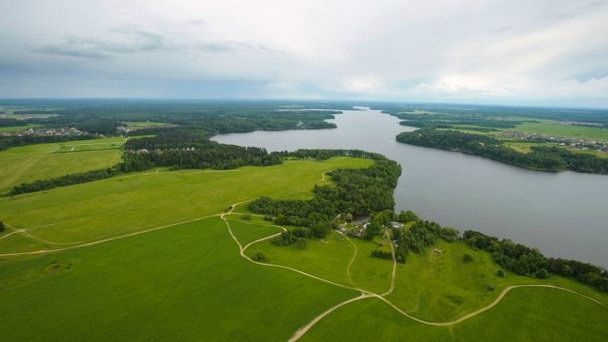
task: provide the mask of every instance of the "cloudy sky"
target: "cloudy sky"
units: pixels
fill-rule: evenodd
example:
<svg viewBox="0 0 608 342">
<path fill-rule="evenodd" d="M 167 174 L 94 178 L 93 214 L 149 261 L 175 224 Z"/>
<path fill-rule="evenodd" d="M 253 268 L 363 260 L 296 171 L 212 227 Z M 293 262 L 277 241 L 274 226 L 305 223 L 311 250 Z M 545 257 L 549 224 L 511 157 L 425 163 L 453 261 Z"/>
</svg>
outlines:
<svg viewBox="0 0 608 342">
<path fill-rule="evenodd" d="M 581 0 L 414 1 L 402 0 L 172 0 L 94 0 L 66 1 L 0 0 L 0 97 L 153 97 L 176 98 L 301 98 L 362 99 L 608 107 L 608 0 L 591 1 Z"/>
</svg>

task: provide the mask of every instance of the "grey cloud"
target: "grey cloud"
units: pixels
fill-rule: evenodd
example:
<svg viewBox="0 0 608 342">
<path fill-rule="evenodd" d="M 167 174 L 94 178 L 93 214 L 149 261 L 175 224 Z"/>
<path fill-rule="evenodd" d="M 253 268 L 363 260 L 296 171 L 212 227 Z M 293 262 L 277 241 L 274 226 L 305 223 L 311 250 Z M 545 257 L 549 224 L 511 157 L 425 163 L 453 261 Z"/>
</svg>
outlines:
<svg viewBox="0 0 608 342">
<path fill-rule="evenodd" d="M 195 20 L 191 20 L 186 23 L 193 26 L 204 26 L 206 25 L 206 21 L 201 19 L 197 19 Z"/>
<path fill-rule="evenodd" d="M 168 51 L 181 51 L 194 50 L 205 53 L 234 53 L 242 51 L 261 51 L 269 53 L 280 53 L 281 51 L 262 45 L 235 41 L 198 41 L 186 43 L 175 43 L 162 34 L 132 26 L 122 26 L 108 30 L 112 34 L 111 38 L 102 39 L 70 35 L 66 35 L 65 40 L 62 44 L 41 46 L 31 49 L 35 52 L 54 55 L 85 58 L 102 59 L 110 59 L 113 55 Z"/>
</svg>

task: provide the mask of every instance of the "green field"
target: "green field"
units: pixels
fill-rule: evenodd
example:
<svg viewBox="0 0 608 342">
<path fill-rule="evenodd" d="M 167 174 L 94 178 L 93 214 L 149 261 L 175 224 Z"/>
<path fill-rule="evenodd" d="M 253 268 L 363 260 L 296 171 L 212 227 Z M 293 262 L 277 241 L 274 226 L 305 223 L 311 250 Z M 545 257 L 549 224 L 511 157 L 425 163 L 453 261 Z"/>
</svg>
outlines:
<svg viewBox="0 0 608 342">
<path fill-rule="evenodd" d="M 44 144 L 37 144 L 11 148 L 0 152 L 0 193 L 5 192 L 14 186 L 24 182 L 30 182 L 41 179 L 48 179 L 74 173 L 109 167 L 119 162 L 122 154 L 120 148 L 124 142 L 124 138 L 104 138 L 102 139 L 72 141 L 68 142 Z"/>
<path fill-rule="evenodd" d="M 608 129 L 595 127 L 578 126 L 558 123 L 549 121 L 544 121 L 542 122 L 525 122 L 509 130 L 532 133 L 543 134 L 556 137 L 567 137 L 584 139 L 601 140 L 608 141 Z"/>
<path fill-rule="evenodd" d="M 53 253 L 0 257 L 0 336 L 4 340 L 211 340 L 284 341 L 332 307 L 366 293 L 370 297 L 344 305 L 323 317 L 302 336 L 302 340 L 381 340 L 500 340 L 603 341 L 608 333 L 608 296 L 558 276 L 543 280 L 516 276 L 508 272 L 504 279 L 494 275 L 498 267 L 487 252 L 475 251 L 460 242 L 448 243 L 441 240 L 420 255 L 410 253 L 406 264 L 398 264 L 393 278 L 393 261 L 371 257 L 370 252 L 389 241 L 381 238 L 371 241 L 347 238 L 333 231 L 324 240 L 309 239 L 305 249 L 275 246 L 267 240 L 254 242 L 282 231 L 256 214 L 249 218 L 231 210 L 245 208 L 245 202 L 266 194 L 276 198 L 309 198 L 314 184 L 328 184 L 326 173 L 337 168 L 370 166 L 371 160 L 340 157 L 324 161 L 294 160 L 270 167 L 246 167 L 226 171 L 204 170 L 169 171 L 160 169 L 9 198 L 0 199 L 0 217 L 12 227 L 0 236 L 0 254 L 55 249 Z M 525 284 L 553 284 L 602 301 L 603 306 L 576 294 L 552 288 L 517 288 L 506 294 L 496 305 L 462 322 L 439 327 L 415 321 L 450 322 L 492 304 L 508 286 Z M 262 251 L 269 260 L 256 264 L 240 254 L 239 246 L 249 245 L 242 253 L 246 256 Z M 412 317 L 406 316 L 376 297 L 390 291 L 384 298 Z M 462 254 L 470 253 L 474 260 L 464 264 Z"/>
<path fill-rule="evenodd" d="M 0 335 L 3 341 L 94 340 L 173 340 L 246 340 L 264 341 L 287 340 L 296 329 L 326 308 L 355 295 L 356 292 L 325 284 L 288 271 L 257 266 L 240 257 L 237 246 L 228 234 L 225 224 L 217 217 L 76 250 L 44 256 L 0 260 Z"/>
<path fill-rule="evenodd" d="M 0 127 L 0 132 L 19 132 L 24 131 L 29 129 L 33 129 L 41 127 L 41 125 L 35 124 L 26 124 L 28 125 L 18 126 Z"/>
<path fill-rule="evenodd" d="M 552 289 L 522 288 L 509 293 L 497 306 L 486 312 L 471 319 L 453 326 L 437 327 L 422 324 L 406 318 L 377 299 L 368 299 L 352 303 L 337 310 L 316 325 L 303 337 L 301 341 L 484 341 L 605 341 L 608 330 L 605 323 L 608 319 L 608 309 L 564 291 Z"/>
<path fill-rule="evenodd" d="M 303 198 L 310 195 L 314 185 L 325 183 L 323 175 L 327 172 L 338 168 L 371 166 L 371 160 L 341 157 L 323 161 L 287 161 L 281 165 L 265 167 L 246 167 L 235 170 L 220 171 L 210 170 L 184 170 L 176 171 L 154 170 L 41 192 L 0 199 L 0 215 L 5 223 L 17 229 L 27 229 L 28 233 L 52 245 L 59 245 L 83 242 L 200 218 L 222 212 L 233 203 L 251 200 L 263 195 Z M 12 252 L 11 243 L 17 234 L 0 241 L 0 250 Z"/>
<path fill-rule="evenodd" d="M 135 129 L 155 128 L 164 127 L 169 127 L 173 126 L 173 125 L 166 123 L 161 122 L 141 121 L 135 121 L 131 122 L 124 122 L 124 124 L 126 124 L 128 128 Z"/>
</svg>

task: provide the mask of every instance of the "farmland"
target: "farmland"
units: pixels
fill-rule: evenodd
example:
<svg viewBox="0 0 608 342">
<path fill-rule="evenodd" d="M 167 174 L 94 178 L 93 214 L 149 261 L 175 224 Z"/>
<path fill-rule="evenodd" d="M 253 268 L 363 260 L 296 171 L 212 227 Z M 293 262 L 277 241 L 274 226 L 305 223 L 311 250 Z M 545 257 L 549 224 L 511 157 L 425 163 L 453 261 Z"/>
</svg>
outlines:
<svg viewBox="0 0 608 342">
<path fill-rule="evenodd" d="M 442 240 L 421 255 L 412 255 L 405 265 L 369 256 L 371 251 L 387 241 L 351 239 L 333 231 L 323 239 L 309 239 L 305 248 L 280 247 L 262 239 L 280 233 L 282 228 L 262 220 L 259 216 L 247 217 L 238 210 L 245 205 L 234 205 L 266 194 L 276 198 L 309 198 L 313 185 L 330 182 L 324 174 L 337 168 L 358 168 L 370 166 L 371 160 L 341 157 L 324 161 L 289 160 L 280 165 L 264 167 L 245 167 L 234 170 L 171 171 L 160 169 L 0 200 L 0 215 L 16 230 L 1 237 L 0 248 L 4 253 L 57 249 L 55 253 L 4 257 L 0 259 L 0 320 L 7 340 L 90 339 L 131 339 L 286 340 L 291 337 L 315 340 L 338 338 L 391 340 L 405 336 L 457 339 L 535 336 L 536 330 L 558 329 L 547 336 L 556 341 L 576 336 L 591 341 L 607 334 L 600 322 L 608 318 L 607 308 L 582 296 L 560 290 L 545 288 L 516 288 L 491 308 L 462 322 L 439 328 L 412 319 L 444 322 L 459 318 L 489 305 L 510 286 L 522 284 L 555 284 L 606 303 L 606 296 L 577 283 L 557 277 L 544 281 L 510 275 L 499 279 L 494 274 L 497 267 L 486 252 L 474 251 L 461 242 L 448 243 Z M 257 252 L 265 253 L 267 261 L 254 262 L 249 258 Z M 462 266 L 463 252 L 472 253 L 475 261 Z M 492 283 L 496 289 L 488 291 L 487 284 Z M 333 306 L 336 310 L 319 316 Z"/>
<path fill-rule="evenodd" d="M 0 152 L 0 192 L 5 192 L 14 186 L 24 182 L 30 182 L 35 180 L 52 178 L 68 174 L 109 167 L 119 162 L 122 153 L 121 147 L 124 142 L 124 138 L 105 138 L 101 139 L 73 141 L 68 142 L 30 145 L 12 148 Z"/>
<path fill-rule="evenodd" d="M 192 170 L 170 171 L 160 169 L 131 174 L 100 181 L 8 198 L 0 199 L 0 215 L 7 224 L 16 229 L 27 229 L 28 233 L 53 245 L 62 245 L 88 241 L 195 219 L 221 212 L 233 203 L 250 200 L 263 195 L 272 195 L 278 197 L 307 197 L 314 185 L 324 183 L 322 174 L 337 168 L 370 166 L 371 160 L 347 158 L 334 158 L 327 161 L 287 161 L 281 165 L 266 167 L 245 167 L 240 169 L 223 171 L 207 170 Z M 18 234 L 0 241 L 3 250 L 17 252 L 22 249 L 12 250 L 10 246 L 13 239 L 18 239 Z"/>
</svg>

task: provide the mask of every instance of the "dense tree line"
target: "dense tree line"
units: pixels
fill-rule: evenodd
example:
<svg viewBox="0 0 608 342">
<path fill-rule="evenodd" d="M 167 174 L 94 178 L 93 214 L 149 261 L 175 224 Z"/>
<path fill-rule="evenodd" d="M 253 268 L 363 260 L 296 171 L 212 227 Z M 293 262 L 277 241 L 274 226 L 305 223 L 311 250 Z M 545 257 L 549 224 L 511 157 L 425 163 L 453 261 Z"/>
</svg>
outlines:
<svg viewBox="0 0 608 342">
<path fill-rule="evenodd" d="M 484 135 L 464 133 L 459 131 L 450 130 L 422 129 L 412 132 L 405 132 L 398 135 L 396 140 L 403 143 L 471 154 L 522 167 L 539 170 L 552 171 L 570 170 L 579 172 L 596 173 L 608 173 L 608 158 L 599 158 L 590 154 L 574 153 L 562 148 L 556 147 L 533 146 L 530 153 L 523 153 L 512 149 L 506 146 L 500 140 Z"/>
<path fill-rule="evenodd" d="M 608 292 L 608 272 L 600 267 L 578 261 L 558 258 L 547 258 L 541 254 L 538 250 L 516 243 L 506 239 L 500 240 L 497 238 L 473 231 L 466 231 L 463 235 L 463 240 L 469 245 L 478 249 L 490 252 L 494 260 L 500 265 L 506 269 L 510 270 L 519 275 L 541 278 L 545 278 L 549 276 L 549 272 L 573 279 L 580 282 L 594 287 L 604 292 Z"/>
<path fill-rule="evenodd" d="M 301 158 L 314 158 L 325 159 L 331 156 L 366 156 L 376 161 L 372 166 L 362 169 L 339 169 L 328 173 L 334 183 L 333 185 L 315 186 L 312 200 L 275 200 L 268 197 L 262 197 L 249 204 L 249 209 L 254 212 L 274 216 L 276 224 L 282 224 L 309 227 L 311 236 L 320 238 L 325 236 L 333 226 L 334 218 L 341 213 L 349 213 L 354 216 L 365 216 L 371 213 L 388 209 L 392 210 L 394 206 L 393 191 L 402 169 L 396 162 L 387 159 L 380 155 L 360 151 L 340 150 L 300 150 L 292 153 L 283 153 L 286 155 Z"/>
<path fill-rule="evenodd" d="M 51 179 L 34 181 L 30 183 L 22 183 L 12 188 L 8 195 L 16 195 L 33 192 L 48 190 L 59 187 L 94 181 L 109 178 L 115 176 L 121 172 L 121 165 L 116 166 L 116 167 L 71 174 Z"/>
<path fill-rule="evenodd" d="M 559 109 L 553 108 L 500 106 L 490 105 L 442 104 L 415 104 L 380 103 L 372 105 L 374 108 L 382 110 L 387 113 L 406 119 L 408 115 L 427 116 L 432 116 L 441 115 L 440 119 L 446 121 L 469 118 L 477 120 L 512 121 L 514 117 L 522 118 L 543 119 L 549 119 L 563 121 L 586 122 L 591 122 L 608 127 L 608 111 L 605 109 L 577 109 L 569 108 Z M 431 115 L 415 113 L 417 112 L 432 113 Z"/>
<path fill-rule="evenodd" d="M 27 122 L 23 120 L 19 120 L 12 118 L 0 118 L 0 127 L 10 127 L 23 126 L 27 125 Z"/>
<path fill-rule="evenodd" d="M 34 144 L 51 143 L 71 141 L 78 140 L 85 140 L 98 138 L 98 136 L 90 134 L 84 134 L 82 135 L 56 136 L 50 136 L 28 135 L 20 136 L 0 137 L 0 151 L 11 147 L 15 147 Z"/>
<path fill-rule="evenodd" d="M 128 171 L 142 170 L 154 167 L 171 167 L 176 169 L 189 168 L 231 169 L 246 165 L 263 166 L 274 165 L 282 163 L 282 156 L 277 153 L 268 153 L 264 148 L 248 147 L 222 144 L 205 139 L 204 133 L 196 130 L 170 130 L 153 137 L 147 137 L 129 140 L 125 145 L 124 161 L 123 170 Z"/>
</svg>

